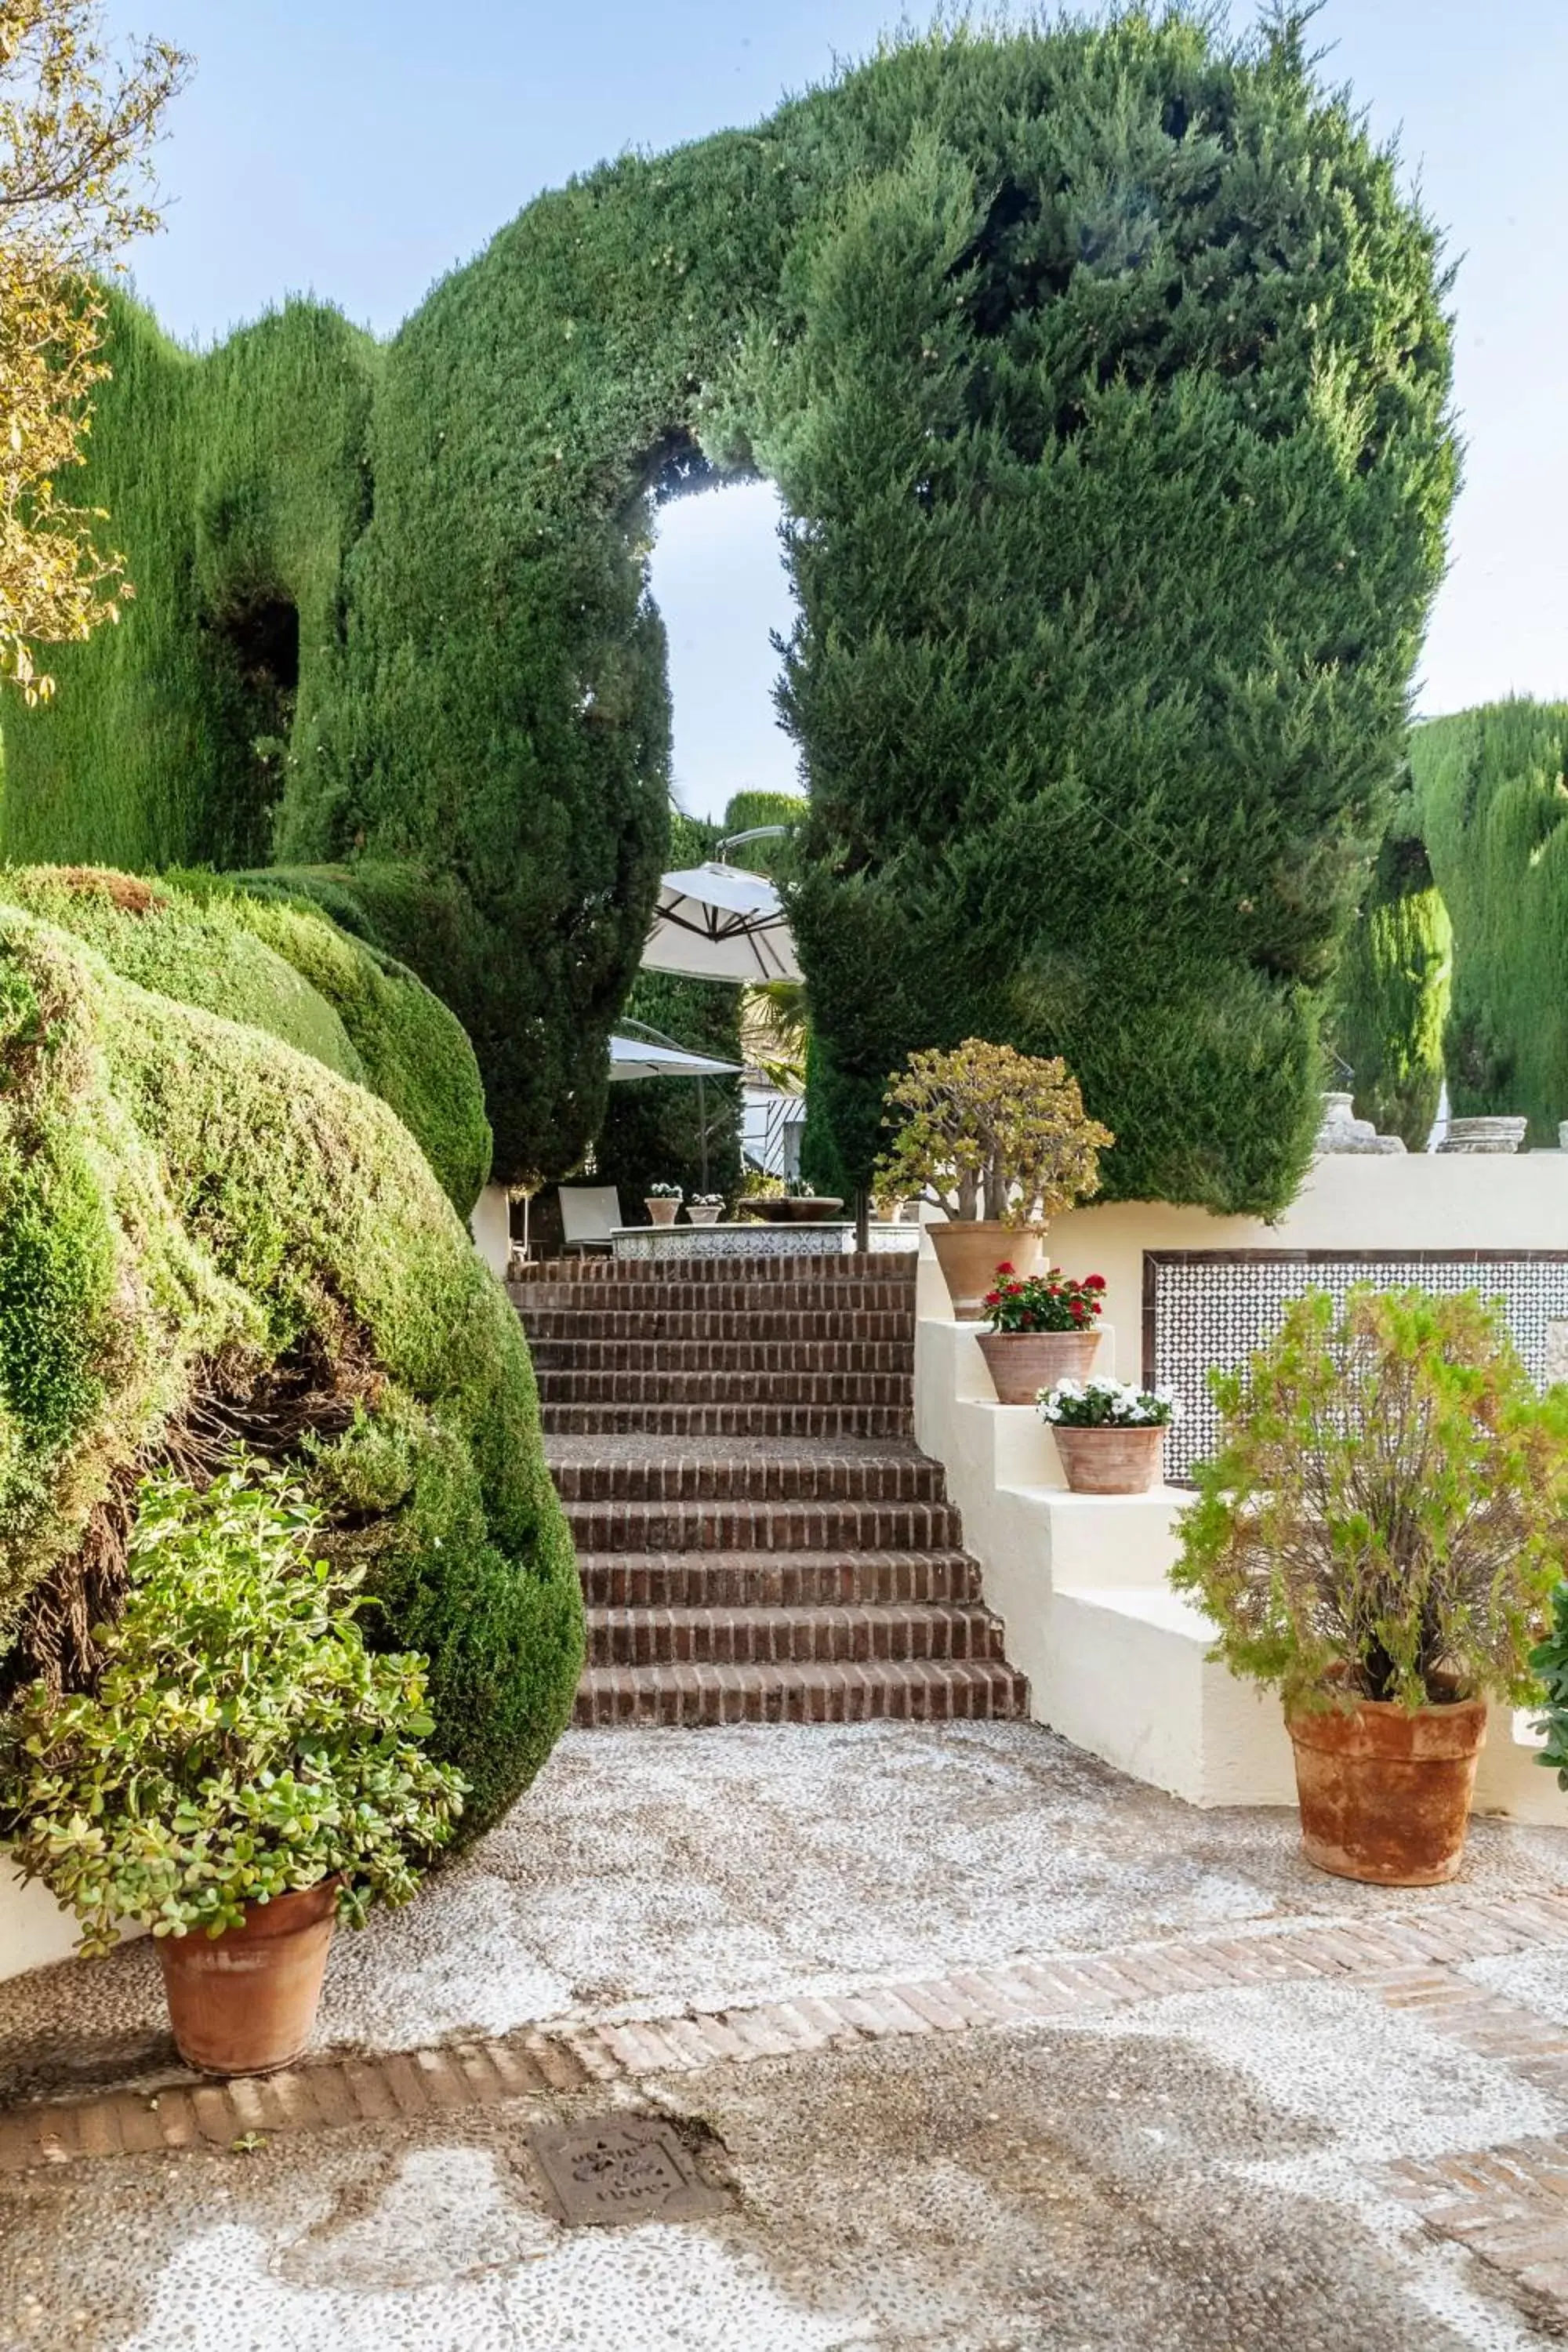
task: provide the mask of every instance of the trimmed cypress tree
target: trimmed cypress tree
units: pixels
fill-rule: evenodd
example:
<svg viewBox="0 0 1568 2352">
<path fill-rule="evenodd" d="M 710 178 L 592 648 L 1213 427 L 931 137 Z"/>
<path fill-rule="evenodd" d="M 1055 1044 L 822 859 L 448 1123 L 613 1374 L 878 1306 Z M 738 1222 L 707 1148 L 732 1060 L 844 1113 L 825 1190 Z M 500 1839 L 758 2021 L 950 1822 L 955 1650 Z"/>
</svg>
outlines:
<svg viewBox="0 0 1568 2352">
<path fill-rule="evenodd" d="M 1555 1146 L 1559 1121 L 1568 1116 L 1568 706 L 1517 698 L 1425 723 L 1412 730 L 1410 750 L 1418 824 L 1453 929 L 1453 985 L 1445 1034 L 1445 1058 L 1452 1110 L 1458 1115 L 1526 1114 L 1533 1145 Z"/>
<path fill-rule="evenodd" d="M 111 509 L 142 593 L 122 628 L 61 663 L 58 710 L 6 725 L 5 845 L 16 856 L 306 868 L 448 1002 L 475 1041 L 504 1180 L 563 1172 L 603 1124 L 605 1035 L 632 981 L 666 846 L 668 732 L 662 631 L 646 593 L 650 500 L 713 469 L 766 470 L 784 493 L 801 610 L 783 691 L 812 788 L 794 910 L 811 988 L 822 1110 L 847 1181 L 875 1159 L 883 1083 L 910 1050 L 978 1034 L 1069 1059 L 1119 1143 L 1110 1188 L 1266 1211 L 1287 1199 L 1310 1147 L 1325 984 L 1376 838 L 1454 478 L 1447 333 L 1434 236 L 1342 101 L 1316 86 L 1294 16 L 1241 47 L 1176 9 L 993 39 L 946 31 L 892 48 L 758 128 L 605 168 L 533 205 L 378 352 L 330 311 L 298 304 L 197 362 L 127 310 L 95 432 L 90 494 Z"/>
<path fill-rule="evenodd" d="M 1341 1065 L 1337 1076 L 1352 1088 L 1356 1116 L 1371 1119 L 1382 1133 L 1400 1135 L 1411 1150 L 1424 1150 L 1438 1109 L 1444 1076 L 1443 1035 L 1450 996 L 1452 929 L 1417 827 L 1413 792 L 1406 782 L 1362 903 L 1346 936 L 1333 992 L 1331 1034 Z"/>
</svg>

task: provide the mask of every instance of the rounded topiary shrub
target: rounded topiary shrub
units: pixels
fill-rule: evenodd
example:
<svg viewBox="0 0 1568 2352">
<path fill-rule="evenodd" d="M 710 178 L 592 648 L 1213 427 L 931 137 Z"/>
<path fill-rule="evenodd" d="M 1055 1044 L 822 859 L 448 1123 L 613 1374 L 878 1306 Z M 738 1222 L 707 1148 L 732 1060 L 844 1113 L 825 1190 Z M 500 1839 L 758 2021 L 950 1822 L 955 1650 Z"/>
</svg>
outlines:
<svg viewBox="0 0 1568 2352">
<path fill-rule="evenodd" d="M 161 1464 L 199 1479 L 234 1446 L 293 1465 L 325 1514 L 324 1549 L 365 1567 L 372 1642 L 428 1654 L 437 1752 L 473 1784 L 465 1832 L 482 1827 L 527 1784 L 566 1720 L 582 1656 L 581 1603 L 570 1538 L 543 1461 L 535 1387 L 521 1326 L 409 1134 L 384 1102 L 274 1036 L 123 980 L 78 936 L 0 905 L 0 1673 L 12 1683 L 41 1671 L 67 1684 L 91 1674 L 90 1627 L 116 1601 L 136 1482 Z"/>
</svg>

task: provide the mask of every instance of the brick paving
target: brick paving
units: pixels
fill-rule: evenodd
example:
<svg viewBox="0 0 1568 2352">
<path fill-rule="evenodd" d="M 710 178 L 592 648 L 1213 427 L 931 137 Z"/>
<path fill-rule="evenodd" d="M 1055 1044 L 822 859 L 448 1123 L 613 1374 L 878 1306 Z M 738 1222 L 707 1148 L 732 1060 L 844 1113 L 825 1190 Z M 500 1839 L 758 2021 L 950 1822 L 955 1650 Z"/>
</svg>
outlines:
<svg viewBox="0 0 1568 2352">
<path fill-rule="evenodd" d="M 1568 1895 L 1453 1905 L 1436 1916 L 1392 1913 L 1372 1924 L 1308 1925 L 1243 1935 L 1200 1936 L 1087 1955 L 1076 1951 L 897 1979 L 872 1979 L 837 1992 L 661 2016 L 572 2021 L 507 2036 L 367 2056 L 327 2057 L 268 2076 L 213 2084 L 194 2076 L 90 2099 L 40 2100 L 0 2113 L 0 2173 L 201 2144 L 226 2148 L 242 2138 L 463 2111 L 500 2103 L 909 2038 L 1065 2023 L 1133 2010 L 1174 1996 L 1253 1987 L 1352 1980 L 1394 2007 L 1416 2008 L 1436 2029 L 1530 2081 L 1568 2096 L 1568 2038 L 1524 2009 L 1451 1973 L 1459 1963 L 1568 1943 Z M 1517 2151 L 1381 2168 L 1393 2194 L 1419 2207 L 1427 2227 L 1461 2238 L 1500 2265 L 1512 2261 L 1527 2286 L 1542 2294 L 1543 2242 L 1568 2282 L 1568 2157 L 1531 2143 L 1528 2231 L 1519 2216 L 1528 2174 Z"/>
<path fill-rule="evenodd" d="M 598 1263 L 540 1268 L 511 1286 L 536 1364 L 550 1463 L 577 1543 L 587 1613 L 588 1659 L 575 1706 L 582 1726 L 985 1719 L 1024 1713 L 1027 1689 L 1005 1662 L 1001 1624 L 986 1612 L 941 1467 L 912 1445 L 914 1263 L 849 1259 L 650 1267 Z"/>
</svg>

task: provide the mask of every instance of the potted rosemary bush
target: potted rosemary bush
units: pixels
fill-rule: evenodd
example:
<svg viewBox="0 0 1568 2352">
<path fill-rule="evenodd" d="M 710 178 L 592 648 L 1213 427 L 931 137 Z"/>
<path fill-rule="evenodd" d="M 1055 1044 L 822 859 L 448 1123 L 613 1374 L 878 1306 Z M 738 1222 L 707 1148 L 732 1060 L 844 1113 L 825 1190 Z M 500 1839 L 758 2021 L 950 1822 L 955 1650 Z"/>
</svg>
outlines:
<svg viewBox="0 0 1568 2352">
<path fill-rule="evenodd" d="M 1489 1697 L 1521 1706 L 1538 1695 L 1530 1671 L 1568 1544 L 1568 1391 L 1535 1393 L 1497 1309 L 1479 1298 L 1358 1288 L 1342 1308 L 1320 1290 L 1292 1303 L 1279 1336 L 1241 1370 L 1210 1376 L 1224 1423 L 1219 1451 L 1194 1472 L 1200 1497 L 1185 1516 L 1173 1585 L 1197 1600 L 1220 1628 L 1215 1656 L 1281 1694 L 1294 1749 L 1306 1855 L 1322 1870 L 1376 1883 L 1419 1885 L 1450 1879 L 1458 1870 Z"/>
<path fill-rule="evenodd" d="M 993 1288 L 982 1299 L 989 1325 L 978 1339 L 1001 1404 L 1034 1404 L 1040 1392 L 1064 1378 L 1083 1379 L 1089 1371 L 1098 1342 L 1096 1324 L 1102 1311 L 1105 1279 L 1097 1274 L 1071 1281 L 1056 1266 L 1030 1276 L 1019 1276 L 1009 1260 L 995 1267 Z"/>
<path fill-rule="evenodd" d="M 927 1227 L 959 1318 L 980 1317 L 992 1269 L 1008 1257 L 1026 1274 L 1037 1270 L 1043 1259 L 1042 1238 L 1049 1217 L 1099 1189 L 1099 1153 L 1115 1140 L 1109 1130 L 1086 1116 L 1079 1087 L 1061 1060 L 1025 1056 L 1007 1047 L 969 1038 L 953 1050 L 916 1052 L 886 1090 L 887 1111 L 902 1121 L 876 1171 L 877 1188 L 883 1192 L 931 1200 L 944 1208 L 949 1222 Z"/>
<path fill-rule="evenodd" d="M 1040 1415 L 1051 1427 L 1068 1486 L 1072 1491 L 1105 1495 L 1145 1492 L 1155 1483 L 1160 1470 L 1164 1430 L 1176 1419 L 1178 1405 L 1169 1388 L 1145 1391 L 1107 1376 L 1090 1376 L 1087 1380 L 1063 1379 L 1037 1397 Z"/>
<path fill-rule="evenodd" d="M 110 1951 L 122 1922 L 140 1922 L 156 1937 L 177 2047 L 191 2065 L 220 2074 L 265 2071 L 290 2063 L 309 2042 L 335 1918 L 362 1925 L 374 1901 L 402 1902 L 417 1885 L 416 1863 L 448 1841 L 463 1799 L 460 1776 L 427 1757 L 424 1659 L 370 1654 L 358 1627 L 353 1583 L 311 1557 L 319 1520 L 283 1475 L 239 1463 L 201 1494 L 168 1477 L 142 1484 L 131 1543 L 131 1588 L 120 1620 L 94 1634 L 100 1664 L 93 1691 L 60 1696 L 40 1681 L 21 1691 L 0 1727 L 0 1811 L 14 1835 L 14 1860 L 78 1915 L 84 1955 Z"/>
</svg>

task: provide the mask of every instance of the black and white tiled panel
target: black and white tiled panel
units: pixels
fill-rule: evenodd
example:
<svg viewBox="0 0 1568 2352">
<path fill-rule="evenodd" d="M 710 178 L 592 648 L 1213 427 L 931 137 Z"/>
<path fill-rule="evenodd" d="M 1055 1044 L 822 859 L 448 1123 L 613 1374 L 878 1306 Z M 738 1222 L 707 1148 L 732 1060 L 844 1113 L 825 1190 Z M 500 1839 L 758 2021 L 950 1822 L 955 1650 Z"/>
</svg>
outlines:
<svg viewBox="0 0 1568 2352">
<path fill-rule="evenodd" d="M 1564 1377 L 1564 1342 L 1568 1336 L 1568 1251 L 1478 1260 L 1473 1254 L 1372 1256 L 1206 1253 L 1160 1253 L 1146 1263 L 1146 1308 L 1152 1308 L 1152 1363 L 1145 1362 L 1145 1378 L 1175 1390 L 1183 1413 L 1165 1442 L 1166 1477 L 1177 1483 L 1188 1478 L 1192 1465 L 1215 1451 L 1219 1423 L 1206 1381 L 1210 1368 L 1235 1369 L 1278 1330 L 1289 1302 L 1310 1288 L 1323 1288 L 1341 1300 L 1358 1283 L 1386 1288 L 1416 1286 L 1445 1294 L 1471 1290 L 1501 1299 L 1521 1358 L 1539 1382 Z"/>
</svg>

